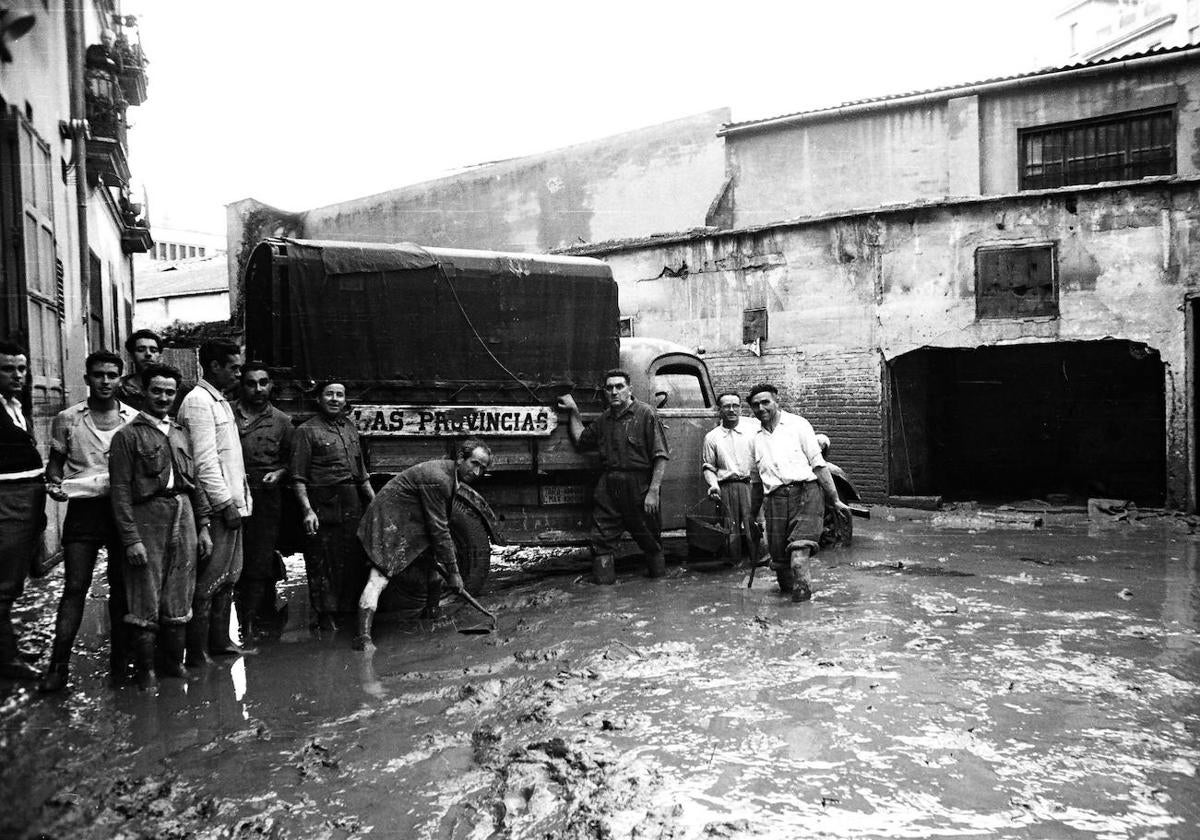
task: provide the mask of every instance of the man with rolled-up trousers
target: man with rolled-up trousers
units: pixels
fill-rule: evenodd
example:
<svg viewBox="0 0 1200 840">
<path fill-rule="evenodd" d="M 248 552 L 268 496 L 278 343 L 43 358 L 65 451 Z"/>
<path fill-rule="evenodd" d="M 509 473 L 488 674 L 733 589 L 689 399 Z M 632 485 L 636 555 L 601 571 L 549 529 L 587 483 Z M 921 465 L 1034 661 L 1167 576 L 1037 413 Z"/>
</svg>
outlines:
<svg viewBox="0 0 1200 840">
<path fill-rule="evenodd" d="M 229 635 L 234 589 L 241 574 L 243 563 L 242 519 L 252 514 L 252 503 L 245 470 L 239 433 L 233 411 L 225 396 L 239 381 L 243 359 L 239 345 L 226 340 L 217 339 L 203 342 L 198 353 L 204 378 L 183 398 L 177 417 L 190 437 L 195 458 L 196 481 L 212 510 L 211 530 L 213 546 L 211 557 L 198 569 L 192 616 L 187 635 L 187 664 L 197 666 L 211 662 L 209 654 L 238 656 L 245 652 Z"/>
<path fill-rule="evenodd" d="M 809 561 L 817 553 L 826 503 L 841 512 L 848 512 L 847 506 L 841 502 L 820 450 L 813 427 L 805 418 L 780 409 L 777 387 L 768 383 L 753 386 L 748 400 L 761 425 L 751 444 L 755 469 L 761 481 L 764 496 L 761 509 L 764 516 L 769 548 L 781 593 L 790 594 L 793 601 L 802 602 L 812 598 L 812 588 Z"/>
</svg>

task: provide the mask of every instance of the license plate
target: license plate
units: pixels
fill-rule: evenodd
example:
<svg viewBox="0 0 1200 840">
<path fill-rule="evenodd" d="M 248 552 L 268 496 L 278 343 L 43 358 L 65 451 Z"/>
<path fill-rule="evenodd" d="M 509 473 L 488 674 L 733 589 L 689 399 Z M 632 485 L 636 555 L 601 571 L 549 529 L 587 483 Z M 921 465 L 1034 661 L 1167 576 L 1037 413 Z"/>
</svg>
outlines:
<svg viewBox="0 0 1200 840">
<path fill-rule="evenodd" d="M 540 499 L 542 505 L 557 505 L 580 504 L 586 500 L 586 488 L 578 485 L 550 485 L 541 487 Z"/>
</svg>

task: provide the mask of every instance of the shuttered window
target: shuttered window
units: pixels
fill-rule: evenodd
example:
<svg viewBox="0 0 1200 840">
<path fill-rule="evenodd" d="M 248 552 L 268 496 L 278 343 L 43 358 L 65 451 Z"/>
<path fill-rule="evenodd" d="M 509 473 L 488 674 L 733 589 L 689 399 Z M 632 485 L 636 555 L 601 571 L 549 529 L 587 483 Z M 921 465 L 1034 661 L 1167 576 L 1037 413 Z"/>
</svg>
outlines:
<svg viewBox="0 0 1200 840">
<path fill-rule="evenodd" d="M 1123 180 L 1135 180 L 1143 177 L 1174 174 L 1176 170 L 1174 111 L 1169 109 L 1123 114 L 1090 121 L 1021 130 L 1020 135 L 1020 189 L 1027 190 Z"/>
</svg>

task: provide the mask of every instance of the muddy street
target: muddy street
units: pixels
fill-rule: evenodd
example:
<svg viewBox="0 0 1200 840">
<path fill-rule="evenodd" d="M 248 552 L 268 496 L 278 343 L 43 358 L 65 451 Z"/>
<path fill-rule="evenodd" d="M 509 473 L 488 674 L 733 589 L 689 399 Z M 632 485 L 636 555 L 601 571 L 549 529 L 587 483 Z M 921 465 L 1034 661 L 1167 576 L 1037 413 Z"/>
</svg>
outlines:
<svg viewBox="0 0 1200 840">
<path fill-rule="evenodd" d="M 1088 533 L 1083 525 L 1030 531 L 939 530 L 928 522 L 879 517 L 859 528 L 854 547 L 822 556 L 813 603 L 794 605 L 780 598 L 768 571 L 747 591 L 744 573 L 713 564 L 676 564 L 665 581 L 645 581 L 635 565 L 620 566 L 617 586 L 595 587 L 562 562 L 518 571 L 502 556 L 482 601 L 499 615 L 496 633 L 471 635 L 479 616 L 453 607 L 437 622 L 380 622 L 375 653 L 352 652 L 348 631 L 323 639 L 309 632 L 301 570 L 291 568 L 289 625 L 256 654 L 214 666 L 188 682 L 165 680 L 156 695 L 106 685 L 103 601 L 91 601 L 69 693 L 51 700 L 3 682 L 3 809 L 0 837 L 541 838 L 788 838 L 805 837 L 1188 838 L 1200 836 L 1200 543 L 1167 527 Z M 26 646 L 46 646 L 58 573 L 27 594 L 21 617 L 40 616 Z"/>
</svg>

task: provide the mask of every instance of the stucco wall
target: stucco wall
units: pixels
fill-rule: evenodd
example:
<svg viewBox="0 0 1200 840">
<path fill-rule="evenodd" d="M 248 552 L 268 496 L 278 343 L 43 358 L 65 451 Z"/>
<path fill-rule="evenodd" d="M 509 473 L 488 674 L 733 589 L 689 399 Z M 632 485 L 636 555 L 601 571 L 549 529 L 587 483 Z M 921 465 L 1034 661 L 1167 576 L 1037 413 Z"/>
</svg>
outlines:
<svg viewBox="0 0 1200 840">
<path fill-rule="evenodd" d="M 727 108 L 553 151 L 484 166 L 470 171 L 376 195 L 311 210 L 305 214 L 304 231 L 309 238 L 342 238 L 375 241 L 411 240 L 422 244 L 524 252 L 542 251 L 574 244 L 699 226 L 724 177 L 723 148 L 715 132 L 730 116 Z"/>
<path fill-rule="evenodd" d="M 1106 73 L 1091 79 L 1075 80 L 1069 85 L 1047 82 L 980 97 L 980 143 L 983 150 L 982 191 L 987 194 L 1009 193 L 1018 190 L 1018 133 L 1021 129 L 1175 104 L 1177 117 L 1176 146 L 1177 175 L 1192 175 L 1198 173 L 1196 135 L 1200 125 L 1200 104 L 1189 91 L 1200 91 L 1200 65 L 1189 62 L 1171 64 L 1133 74 Z"/>
<path fill-rule="evenodd" d="M 1200 89 L 1200 51 L 1188 51 L 1125 65 L 1119 63 L 926 96 L 910 102 L 881 102 L 800 117 L 796 120 L 726 135 L 727 166 L 733 178 L 733 228 L 737 228 L 820 214 L 958 196 L 1014 193 L 1018 188 L 1018 130 L 1167 105 L 1177 106 L 1177 175 L 1200 173 L 1200 107 L 1194 92 Z"/>
<path fill-rule="evenodd" d="M 207 322 L 227 320 L 230 316 L 229 295 L 223 291 L 219 293 L 197 294 L 177 297 L 144 299 L 138 301 L 137 313 L 135 319 L 135 328 L 159 329 L 169 325 L 175 321 L 190 322 Z"/>
<path fill-rule="evenodd" d="M 949 193 L 947 112 L 945 101 L 925 106 L 818 120 L 756 133 L 732 135 L 726 138 L 729 172 L 734 175 L 735 228 L 835 210 L 870 207 L 882 204 L 912 201 L 921 197 L 940 197 Z"/>
<path fill-rule="evenodd" d="M 843 436 L 839 459 L 873 489 L 884 488 L 883 361 L 920 347 L 957 347 L 1115 338 L 1144 343 L 1160 354 L 1166 369 L 1168 502 L 1186 504 L 1188 479 L 1186 387 L 1191 367 L 1185 345 L 1183 301 L 1198 282 L 1194 240 L 1200 237 L 1200 188 L 1194 180 L 1149 182 L 1130 189 L 1095 188 L 983 199 L 774 227 L 754 232 L 699 235 L 666 243 L 641 243 L 578 250 L 610 261 L 621 288 L 622 315 L 634 315 L 638 335 L 665 335 L 705 351 L 718 388 L 739 389 L 762 377 L 780 380 L 788 400 Z M 981 245 L 1056 242 L 1061 317 L 979 320 L 975 316 L 975 250 Z M 769 310 L 769 336 L 761 359 L 741 344 L 742 310 L 763 306 Z"/>
</svg>

